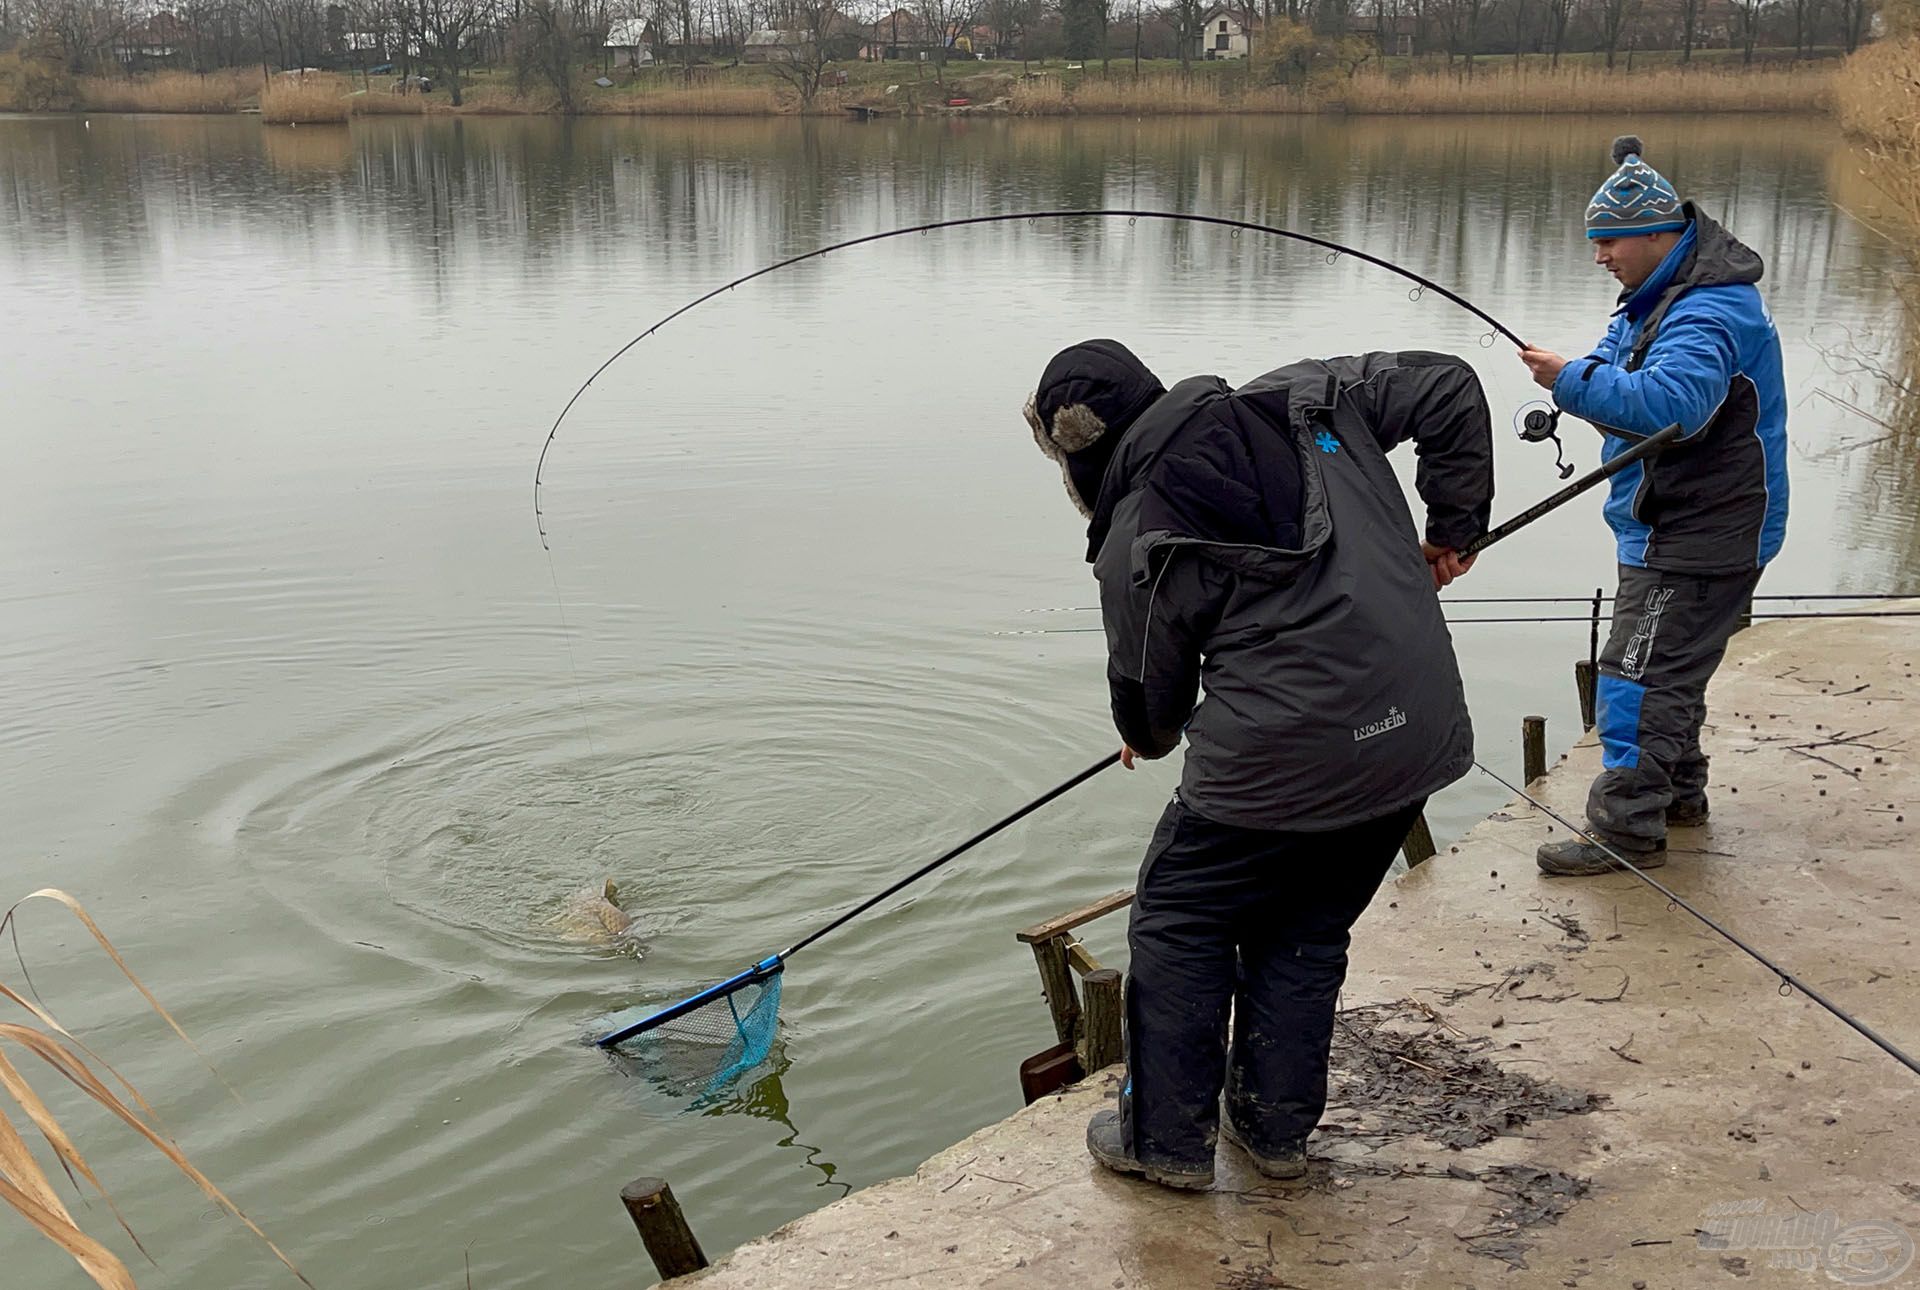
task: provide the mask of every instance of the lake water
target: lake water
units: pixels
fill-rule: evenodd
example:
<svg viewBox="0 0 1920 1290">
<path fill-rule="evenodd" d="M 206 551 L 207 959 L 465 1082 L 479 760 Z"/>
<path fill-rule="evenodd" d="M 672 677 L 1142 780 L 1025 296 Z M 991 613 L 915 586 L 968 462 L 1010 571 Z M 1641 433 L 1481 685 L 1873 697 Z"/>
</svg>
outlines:
<svg viewBox="0 0 1920 1290">
<path fill-rule="evenodd" d="M 1823 122 L 1797 119 L 842 123 L 470 120 L 273 131 L 250 119 L 0 118 L 0 327 L 7 499 L 0 511 L 0 895 L 56 884 L 80 896 L 241 1097 L 238 1102 L 157 1022 L 57 906 L 27 907 L 21 947 L 47 1002 L 151 1095 L 189 1152 L 322 1286 L 448 1286 L 505 1287 L 643 1283 L 651 1269 L 616 1197 L 634 1175 L 668 1176 L 711 1253 L 915 1163 L 1018 1105 L 1015 1065 L 1052 1037 L 1018 927 L 1128 884 L 1176 768 L 1112 771 L 792 962 L 780 1067 L 719 1104 L 690 1107 L 578 1042 L 610 1014 L 672 999 L 767 954 L 1110 749 L 1099 635 L 1030 632 L 1093 623 L 1079 525 L 1018 411 L 1050 353 L 1092 334 L 1121 336 L 1168 377 L 1208 371 L 1241 380 L 1300 356 L 1419 346 L 1463 352 L 1484 374 L 1500 435 L 1500 516 L 1553 489 L 1552 454 L 1512 439 L 1511 416 L 1538 392 L 1477 319 L 1378 270 L 1272 239 L 1126 221 L 1004 225 L 893 241 L 832 256 L 732 292 L 641 344 L 582 399 L 547 462 L 545 552 L 532 513 L 533 462 L 558 407 L 604 357 L 670 309 L 737 273 L 827 241 L 916 221 L 1033 208 L 1137 205 L 1245 217 L 1350 242 L 1437 278 L 1538 343 L 1583 353 L 1613 300 L 1578 231 L 1613 133 L 1634 126 L 1664 171 L 1764 254 L 1794 400 L 1791 537 L 1762 591 L 1912 590 L 1920 570 L 1915 464 L 1875 426 L 1812 392 L 1875 406 L 1877 391 L 1824 349 L 1887 346 L 1893 248 L 1851 217 L 1874 201 L 1857 156 Z M 289 1286 L 264 1250 L 111 1123 L 79 1111 L 83 1145 L 160 1261 L 144 1287 Z M 1547 712 L 1556 747 L 1578 733 L 1570 664 L 1587 649 L 1581 624 L 1459 627 L 1483 758 L 1517 773 L 1519 716 Z M 1611 578 L 1611 550 L 1592 497 L 1489 554 L 1458 595 L 1580 595 Z M 548 923 L 570 891 L 616 877 L 648 947 L 640 959 L 566 941 Z M 9 1218 L 0 1227 L 6 1286 L 82 1285 L 70 1263 Z M 1476 775 L 1434 801 L 1435 833 L 1454 837 L 1504 796 Z M 1120 919 L 1091 929 L 1095 951 L 1120 958 Z M 1572 458 L 1592 465 L 1594 437 L 1569 425 Z"/>
</svg>

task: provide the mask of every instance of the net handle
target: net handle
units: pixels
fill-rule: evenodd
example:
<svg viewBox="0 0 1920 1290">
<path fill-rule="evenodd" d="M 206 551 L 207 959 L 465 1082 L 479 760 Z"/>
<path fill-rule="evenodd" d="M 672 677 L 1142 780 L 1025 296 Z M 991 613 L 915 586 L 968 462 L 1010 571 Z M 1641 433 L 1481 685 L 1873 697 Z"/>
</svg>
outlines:
<svg viewBox="0 0 1920 1290">
<path fill-rule="evenodd" d="M 999 820 L 830 922 L 767 962 L 778 964 L 907 887 L 1118 762 L 1121 754 L 1116 750 L 1020 808 Z"/>
</svg>

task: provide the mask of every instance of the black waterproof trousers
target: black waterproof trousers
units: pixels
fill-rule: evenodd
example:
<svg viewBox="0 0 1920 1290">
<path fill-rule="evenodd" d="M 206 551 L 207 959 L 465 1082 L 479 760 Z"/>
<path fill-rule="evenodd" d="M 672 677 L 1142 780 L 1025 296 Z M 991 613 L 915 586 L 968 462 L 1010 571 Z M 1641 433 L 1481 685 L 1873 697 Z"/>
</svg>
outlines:
<svg viewBox="0 0 1920 1290">
<path fill-rule="evenodd" d="M 1345 977 L 1350 927 L 1374 896 L 1424 801 L 1376 819 L 1324 833 L 1255 830 L 1216 823 L 1197 815 L 1176 796 L 1159 821 L 1140 875 L 1129 928 L 1131 963 L 1126 992 L 1127 1081 L 1120 1100 L 1123 1129 L 1135 1158 L 1157 1167 L 1204 1171 L 1213 1161 L 1222 1091 L 1236 1131 L 1258 1153 L 1300 1146 L 1316 1126 L 1326 1104 L 1329 1052 L 1338 993 Z"/>
<path fill-rule="evenodd" d="M 1683 575 L 1621 565 L 1609 640 L 1598 662 L 1597 725 L 1602 744 L 1603 770 L 1590 789 L 1588 823 L 1603 840 L 1625 849 L 1645 851 L 1664 845 L 1668 805 L 1703 805 L 1708 778 L 1708 761 L 1699 743 L 1708 684 L 1751 601 L 1761 570 L 1715 575 Z"/>
</svg>

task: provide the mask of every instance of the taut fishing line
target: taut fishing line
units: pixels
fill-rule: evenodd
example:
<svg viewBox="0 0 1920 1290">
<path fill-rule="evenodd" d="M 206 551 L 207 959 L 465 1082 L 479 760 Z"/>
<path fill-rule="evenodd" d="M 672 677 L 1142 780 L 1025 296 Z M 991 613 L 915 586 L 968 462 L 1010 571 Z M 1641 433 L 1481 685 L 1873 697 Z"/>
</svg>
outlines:
<svg viewBox="0 0 1920 1290">
<path fill-rule="evenodd" d="M 1619 852 L 1527 792 L 1477 761 L 1473 764 L 1480 771 L 1604 853 L 1618 865 L 1666 897 L 1670 907 L 1683 909 L 1715 933 L 1759 963 L 1779 979 L 1782 995 L 1796 989 L 1919 1076 L 1920 1062 L 1827 998 L 1799 977 L 1707 915 L 1626 858 Z"/>
</svg>

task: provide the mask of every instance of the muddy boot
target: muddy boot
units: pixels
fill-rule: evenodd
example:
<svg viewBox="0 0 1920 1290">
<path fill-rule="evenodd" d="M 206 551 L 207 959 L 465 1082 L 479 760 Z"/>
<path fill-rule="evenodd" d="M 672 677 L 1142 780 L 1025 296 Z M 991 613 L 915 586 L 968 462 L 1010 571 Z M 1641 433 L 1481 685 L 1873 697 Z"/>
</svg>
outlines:
<svg viewBox="0 0 1920 1290">
<path fill-rule="evenodd" d="M 1284 1180 L 1301 1178 L 1306 1172 L 1307 1160 L 1304 1143 L 1284 1145 L 1274 1154 L 1260 1153 L 1250 1146 L 1234 1125 L 1230 1116 L 1223 1114 L 1220 1131 L 1222 1137 L 1245 1153 L 1258 1172 L 1269 1179 Z"/>
<path fill-rule="evenodd" d="M 1143 1164 L 1126 1147 L 1118 1110 L 1103 1110 L 1096 1113 L 1089 1122 L 1086 1137 L 1088 1151 L 1097 1163 L 1117 1173 L 1142 1176 L 1148 1180 L 1171 1188 L 1185 1190 L 1204 1190 L 1212 1185 L 1214 1177 L 1212 1165 L 1172 1169 Z"/>
<path fill-rule="evenodd" d="M 1536 861 L 1541 872 L 1551 876 L 1593 876 L 1627 871 L 1602 848 L 1579 837 L 1545 843 L 1536 850 Z M 1653 850 L 1641 851 L 1614 844 L 1612 848 L 1633 865 L 1642 870 L 1663 867 L 1667 860 L 1667 852 L 1663 842 Z"/>
<path fill-rule="evenodd" d="M 1707 799 L 1703 796 L 1696 801 L 1686 802 L 1675 800 L 1666 808 L 1665 819 L 1668 826 L 1686 828 L 1705 826 L 1709 820 L 1710 813 Z"/>
</svg>

